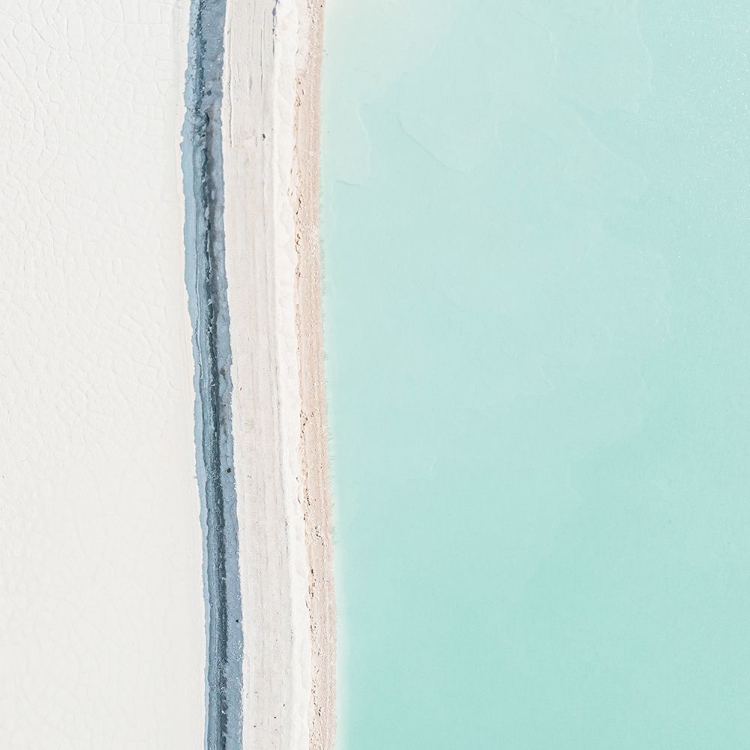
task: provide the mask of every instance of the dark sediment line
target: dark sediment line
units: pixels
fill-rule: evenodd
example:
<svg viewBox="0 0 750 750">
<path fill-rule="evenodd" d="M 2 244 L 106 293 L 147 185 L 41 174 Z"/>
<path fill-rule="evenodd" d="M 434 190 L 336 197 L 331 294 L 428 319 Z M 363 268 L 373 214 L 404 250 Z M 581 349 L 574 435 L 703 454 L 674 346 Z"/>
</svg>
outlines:
<svg viewBox="0 0 750 750">
<path fill-rule="evenodd" d="M 201 497 L 204 534 L 204 582 L 207 628 L 206 697 L 206 750 L 239 750 L 242 746 L 242 638 L 237 521 L 231 416 L 231 363 L 223 217 L 224 207 L 221 126 L 223 43 L 226 0 L 192 0 L 185 98 L 187 113 L 183 131 L 183 169 L 186 205 L 185 233 L 186 253 L 186 278 L 193 329 L 196 401 L 195 406 L 197 473 Z"/>
</svg>

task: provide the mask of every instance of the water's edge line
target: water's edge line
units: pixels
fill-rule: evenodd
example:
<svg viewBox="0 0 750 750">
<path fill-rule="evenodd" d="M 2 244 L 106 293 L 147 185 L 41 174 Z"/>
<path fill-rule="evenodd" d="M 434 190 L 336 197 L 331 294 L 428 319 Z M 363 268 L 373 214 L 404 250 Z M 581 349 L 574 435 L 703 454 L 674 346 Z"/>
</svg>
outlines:
<svg viewBox="0 0 750 750">
<path fill-rule="evenodd" d="M 205 747 L 209 750 L 239 750 L 242 746 L 242 660 L 243 648 L 237 518 L 231 403 L 231 358 L 223 218 L 224 198 L 221 122 L 224 26 L 227 0 L 192 0 L 185 91 L 186 116 L 183 131 L 182 156 L 185 202 L 186 285 L 193 332 L 195 408 L 196 468 L 202 506 L 201 512 L 204 541 L 204 563 L 203 568 L 207 631 Z"/>
</svg>

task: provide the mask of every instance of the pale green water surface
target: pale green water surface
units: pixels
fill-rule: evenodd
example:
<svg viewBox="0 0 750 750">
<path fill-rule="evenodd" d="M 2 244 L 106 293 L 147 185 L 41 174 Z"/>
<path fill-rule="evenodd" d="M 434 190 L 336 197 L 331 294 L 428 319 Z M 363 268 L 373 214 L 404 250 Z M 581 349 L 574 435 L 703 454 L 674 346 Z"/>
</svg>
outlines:
<svg viewBox="0 0 750 750">
<path fill-rule="evenodd" d="M 340 636 L 340 750 L 740 750 L 750 743 L 750 3 L 735 1 L 521 0 L 328 0 L 324 78 L 323 211 L 326 331 L 335 500 Z"/>
</svg>

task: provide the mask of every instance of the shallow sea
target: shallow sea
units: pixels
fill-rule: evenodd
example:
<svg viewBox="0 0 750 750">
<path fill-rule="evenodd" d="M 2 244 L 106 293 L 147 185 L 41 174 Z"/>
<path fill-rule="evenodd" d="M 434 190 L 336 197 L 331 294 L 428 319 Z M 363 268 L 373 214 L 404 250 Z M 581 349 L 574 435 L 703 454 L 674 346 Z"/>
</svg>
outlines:
<svg viewBox="0 0 750 750">
<path fill-rule="evenodd" d="M 339 749 L 344 750 L 734 750 L 750 743 L 750 103 L 750 4 L 732 0 L 634 2 L 627 0 L 401 0 L 327 0 L 324 76 L 322 190 L 327 367 L 334 488 L 340 639 Z"/>
</svg>

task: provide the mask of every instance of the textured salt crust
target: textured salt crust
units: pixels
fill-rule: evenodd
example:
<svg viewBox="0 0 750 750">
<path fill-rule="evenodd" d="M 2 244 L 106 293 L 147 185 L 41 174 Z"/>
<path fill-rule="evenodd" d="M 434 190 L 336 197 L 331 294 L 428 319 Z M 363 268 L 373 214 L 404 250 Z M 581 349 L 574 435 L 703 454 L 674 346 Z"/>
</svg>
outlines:
<svg viewBox="0 0 750 750">
<path fill-rule="evenodd" d="M 0 400 L 2 407 L 0 490 L 0 743 L 1 750 L 197 750 L 204 745 L 204 637 L 200 505 L 195 478 L 191 330 L 184 279 L 183 195 L 178 134 L 182 125 L 188 26 L 188 2 L 157 3 L 152 0 L 12 0 L 2 3 L 0 161 L 2 165 L 2 232 Z"/>
<path fill-rule="evenodd" d="M 233 413 L 244 631 L 244 747 L 264 750 L 332 747 L 334 722 L 334 632 L 330 524 L 322 374 L 319 255 L 317 239 L 317 103 L 322 5 L 318 2 L 277 3 L 273 0 L 228 0 L 225 39 L 225 91 L 222 115 L 224 147 L 226 260 L 232 344 Z"/>
</svg>

